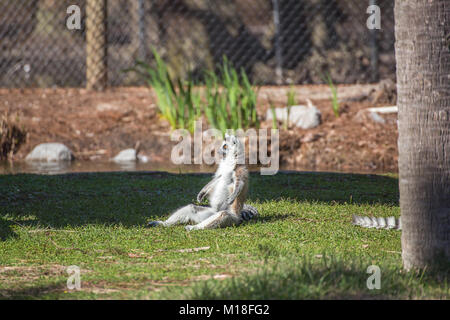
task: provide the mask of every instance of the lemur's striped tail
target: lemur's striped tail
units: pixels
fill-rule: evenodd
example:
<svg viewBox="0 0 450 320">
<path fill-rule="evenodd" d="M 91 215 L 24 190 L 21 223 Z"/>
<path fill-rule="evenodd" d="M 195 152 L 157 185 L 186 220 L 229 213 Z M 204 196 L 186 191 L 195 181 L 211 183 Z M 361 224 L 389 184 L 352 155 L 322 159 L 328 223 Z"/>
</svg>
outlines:
<svg viewBox="0 0 450 320">
<path fill-rule="evenodd" d="M 382 218 L 384 217 L 368 217 L 353 215 L 353 224 L 356 225 L 367 228 L 386 229 L 393 229 L 400 230 L 402 229 L 401 222 L 401 218 L 397 219 L 394 217 Z"/>
</svg>

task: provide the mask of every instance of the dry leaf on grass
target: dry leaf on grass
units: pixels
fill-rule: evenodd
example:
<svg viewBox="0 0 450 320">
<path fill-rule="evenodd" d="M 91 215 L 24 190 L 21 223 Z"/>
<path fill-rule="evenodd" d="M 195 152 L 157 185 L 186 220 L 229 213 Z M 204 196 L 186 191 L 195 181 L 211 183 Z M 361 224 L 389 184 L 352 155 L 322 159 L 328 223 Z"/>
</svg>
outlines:
<svg viewBox="0 0 450 320">
<path fill-rule="evenodd" d="M 205 251 L 210 249 L 210 247 L 208 246 L 206 247 L 191 248 L 185 249 L 180 249 L 175 251 L 177 252 L 181 252 L 183 253 L 188 252 L 192 252 Z"/>
<path fill-rule="evenodd" d="M 195 281 L 202 280 L 211 280 L 209 279 L 223 280 L 229 278 L 233 277 L 232 276 L 231 274 L 217 274 L 215 275 L 202 275 L 193 277 L 190 279 Z"/>
<path fill-rule="evenodd" d="M 214 275 L 213 278 L 214 279 L 221 280 L 232 277 L 231 275 L 227 274 L 216 274 L 218 275 Z"/>
<path fill-rule="evenodd" d="M 98 259 L 103 259 L 107 260 L 110 259 L 114 259 L 114 257 L 112 256 L 99 256 Z"/>
<path fill-rule="evenodd" d="M 145 258 L 149 256 L 146 253 L 137 251 L 135 250 L 131 250 L 135 252 L 132 253 L 128 253 L 128 256 L 131 258 Z"/>
</svg>

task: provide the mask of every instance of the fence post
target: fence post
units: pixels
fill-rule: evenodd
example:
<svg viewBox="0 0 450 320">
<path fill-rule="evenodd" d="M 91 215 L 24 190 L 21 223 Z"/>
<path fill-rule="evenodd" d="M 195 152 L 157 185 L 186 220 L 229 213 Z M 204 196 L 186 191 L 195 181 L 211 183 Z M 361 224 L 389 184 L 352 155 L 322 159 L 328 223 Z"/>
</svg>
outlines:
<svg viewBox="0 0 450 320">
<path fill-rule="evenodd" d="M 139 0 L 138 5 L 139 27 L 139 54 L 140 58 L 142 61 L 146 61 L 147 57 L 147 51 L 146 30 L 145 9 L 145 4 L 144 0 Z"/>
<path fill-rule="evenodd" d="M 104 90 L 107 85 L 107 0 L 87 0 L 86 7 L 86 64 L 87 68 L 86 73 L 86 87 L 90 90 Z"/>
<path fill-rule="evenodd" d="M 283 82 L 283 65 L 282 48 L 280 36 L 280 20 L 278 0 L 272 0 L 273 8 L 273 17 L 275 29 L 275 45 L 276 67 L 275 71 L 276 75 L 276 84 L 280 86 Z"/>
<path fill-rule="evenodd" d="M 371 29 L 370 32 L 370 40 L 371 56 L 370 60 L 371 66 L 371 81 L 375 83 L 379 81 L 379 67 L 378 62 L 379 58 L 378 47 L 377 34 L 377 30 L 375 29 Z M 369 4 L 370 6 L 375 5 L 377 5 L 377 1 L 375 0 L 369 0 Z"/>
</svg>

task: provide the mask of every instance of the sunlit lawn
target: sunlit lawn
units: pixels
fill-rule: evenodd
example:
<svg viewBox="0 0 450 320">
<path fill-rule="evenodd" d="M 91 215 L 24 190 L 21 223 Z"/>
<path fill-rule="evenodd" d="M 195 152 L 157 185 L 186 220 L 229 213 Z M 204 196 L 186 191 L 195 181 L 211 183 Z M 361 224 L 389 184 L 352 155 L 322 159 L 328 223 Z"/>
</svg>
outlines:
<svg viewBox="0 0 450 320">
<path fill-rule="evenodd" d="M 192 202 L 198 191 L 210 180 L 210 175 L 177 175 L 162 173 L 97 173 L 51 176 L 27 175 L 0 175 L 0 298 L 71 299 L 117 298 L 122 299 L 291 299 L 316 298 L 449 298 L 447 274 L 414 274 L 401 271 L 401 231 L 365 229 L 351 225 L 351 214 L 366 215 L 399 216 L 397 177 L 389 176 L 320 173 L 279 174 L 270 177 L 252 173 L 249 203 L 257 207 L 261 215 L 257 220 L 232 228 L 188 232 L 182 227 L 147 229 L 147 221 L 165 216 L 178 207 Z M 65 269 L 73 264 L 81 268 L 81 291 L 69 290 L 66 285 L 68 274 Z M 381 289 L 368 290 L 366 268 L 377 264 L 381 269 Z"/>
</svg>

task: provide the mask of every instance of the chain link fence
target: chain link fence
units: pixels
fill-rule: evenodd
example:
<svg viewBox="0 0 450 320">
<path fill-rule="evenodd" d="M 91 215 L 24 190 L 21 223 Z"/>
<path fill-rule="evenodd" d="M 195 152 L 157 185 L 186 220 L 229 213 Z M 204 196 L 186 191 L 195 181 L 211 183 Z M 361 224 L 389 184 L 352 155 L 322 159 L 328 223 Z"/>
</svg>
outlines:
<svg viewBox="0 0 450 320">
<path fill-rule="evenodd" d="M 236 68 L 244 68 L 255 84 L 288 84 L 323 83 L 328 72 L 335 83 L 364 83 L 386 78 L 395 78 L 394 34 L 393 0 L 108 0 L 0 0 L 0 87 L 88 87 L 119 86 L 142 85 L 143 81 L 136 74 L 123 71 L 133 66 L 137 59 L 152 63 L 152 50 L 156 50 L 168 64 L 171 73 L 175 76 L 184 77 L 189 74 L 198 78 L 205 68 L 215 68 L 226 55 Z M 381 10 L 381 29 L 372 31 L 367 28 L 368 6 L 375 3 Z M 68 12 L 68 8 L 74 5 L 80 9 L 80 28 L 71 30 L 67 27 L 68 19 L 76 19 L 76 10 Z"/>
</svg>

